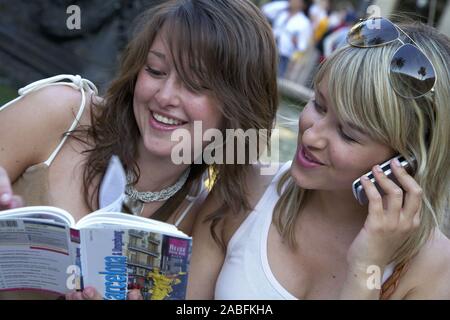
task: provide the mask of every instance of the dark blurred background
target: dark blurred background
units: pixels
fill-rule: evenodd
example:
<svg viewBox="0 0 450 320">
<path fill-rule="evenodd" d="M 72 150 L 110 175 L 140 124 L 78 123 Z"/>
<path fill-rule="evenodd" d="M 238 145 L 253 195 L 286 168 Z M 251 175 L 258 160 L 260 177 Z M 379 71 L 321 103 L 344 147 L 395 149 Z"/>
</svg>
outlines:
<svg viewBox="0 0 450 320">
<path fill-rule="evenodd" d="M 95 83 L 103 93 L 116 69 L 118 55 L 129 38 L 132 22 L 139 13 L 165 0 L 4 0 L 0 0 L 0 104 L 15 96 L 18 88 L 39 79 L 63 73 L 79 74 Z M 364 13 L 367 7 L 372 4 L 378 5 L 387 12 L 397 11 L 413 12 L 426 22 L 432 18 L 432 25 L 439 26 L 445 24 L 439 21 L 444 12 L 450 16 L 449 1 L 443 0 L 372 1 L 366 0 L 352 0 L 351 2 L 361 17 Z M 71 15 L 67 10 L 72 5 L 77 5 L 81 12 L 81 28 L 70 30 L 67 26 L 67 22 Z M 259 6 L 271 1 L 265 0 L 252 0 Z M 448 34 L 450 28 L 447 20 L 446 26 Z M 329 1 L 335 4 L 343 1 Z"/>
<path fill-rule="evenodd" d="M 109 82 L 116 68 L 118 55 L 128 40 L 131 30 L 132 22 L 138 14 L 146 9 L 165 0 L 135 0 L 131 1 L 115 0 L 0 0 L 0 103 L 8 99 L 20 87 L 39 79 L 59 74 L 79 74 L 92 81 L 103 91 Z M 69 29 L 67 24 L 76 21 L 70 18 L 75 11 L 66 12 L 71 5 L 77 5 L 80 9 L 80 28 Z"/>
</svg>

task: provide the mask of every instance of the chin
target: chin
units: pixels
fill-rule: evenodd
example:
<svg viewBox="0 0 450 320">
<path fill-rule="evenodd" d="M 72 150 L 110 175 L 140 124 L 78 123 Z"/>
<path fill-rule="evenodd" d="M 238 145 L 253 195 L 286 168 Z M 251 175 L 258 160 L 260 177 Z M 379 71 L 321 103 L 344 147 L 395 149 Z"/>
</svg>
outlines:
<svg viewBox="0 0 450 320">
<path fill-rule="evenodd" d="M 304 173 L 302 169 L 294 162 L 292 164 L 290 173 L 296 185 L 303 189 L 310 190 L 316 190 L 323 189 L 327 186 L 324 186 L 322 181 L 320 181 L 320 177 L 312 177 L 305 174 Z"/>
<path fill-rule="evenodd" d="M 146 139 L 145 138 L 144 143 L 145 152 L 157 157 L 164 158 L 171 158 L 171 156 L 172 150 L 175 145 L 174 142 L 157 139 Z"/>
<path fill-rule="evenodd" d="M 307 190 L 316 190 L 320 189 L 318 186 L 313 183 L 309 183 L 303 180 L 299 180 L 294 176 L 293 175 L 293 179 L 296 185 L 302 189 Z"/>
<path fill-rule="evenodd" d="M 305 189 L 311 189 L 309 188 L 309 184 L 308 182 L 309 178 L 302 174 L 301 170 L 294 162 L 293 165 L 291 167 L 290 172 L 293 179 L 297 186 L 298 186 Z"/>
</svg>

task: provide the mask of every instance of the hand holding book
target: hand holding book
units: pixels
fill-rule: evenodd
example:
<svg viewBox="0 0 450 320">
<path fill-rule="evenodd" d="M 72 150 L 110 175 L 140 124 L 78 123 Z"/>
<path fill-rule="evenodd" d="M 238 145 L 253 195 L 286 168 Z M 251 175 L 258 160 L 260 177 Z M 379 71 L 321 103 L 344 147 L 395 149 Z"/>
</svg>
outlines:
<svg viewBox="0 0 450 320">
<path fill-rule="evenodd" d="M 79 291 L 72 291 L 66 294 L 66 297 L 65 295 L 66 300 L 103 300 L 102 296 L 95 288 L 91 287 L 87 287 L 83 289 L 85 290 Z M 139 289 L 133 289 L 128 291 L 127 300 L 143 300 L 143 297 Z"/>
<path fill-rule="evenodd" d="M 173 225 L 151 219 L 120 213 L 126 182 L 123 169 L 118 159 L 112 159 L 101 187 L 99 198 L 104 208 L 83 217 L 77 223 L 69 212 L 55 207 L 25 207 L 0 212 L 0 272 L 3 276 L 0 280 L 0 295 L 4 292 L 14 292 L 19 293 L 25 290 L 51 293 L 62 296 L 76 289 L 86 291 L 73 293 L 69 298 L 78 298 L 126 299 L 129 291 L 132 298 L 140 299 L 134 290 L 139 290 L 143 299 L 185 299 L 185 294 L 192 239 L 180 231 Z"/>
</svg>

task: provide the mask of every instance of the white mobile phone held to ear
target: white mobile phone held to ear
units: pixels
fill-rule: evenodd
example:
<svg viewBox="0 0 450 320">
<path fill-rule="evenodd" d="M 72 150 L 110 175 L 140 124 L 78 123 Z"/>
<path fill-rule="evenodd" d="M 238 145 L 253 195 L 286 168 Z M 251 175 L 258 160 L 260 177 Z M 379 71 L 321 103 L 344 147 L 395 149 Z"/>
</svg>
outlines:
<svg viewBox="0 0 450 320">
<path fill-rule="evenodd" d="M 361 205 L 365 205 L 369 202 L 359 177 L 353 182 L 352 186 L 352 190 L 355 197 Z M 390 162 L 392 159 L 390 159 L 380 165 L 381 168 L 386 176 L 393 181 L 393 182 L 401 187 L 395 176 L 392 171 L 390 166 Z M 393 159 L 398 159 L 402 167 L 404 167 L 406 171 L 410 174 L 413 172 L 413 166 L 402 156 L 397 156 Z M 372 183 L 374 183 L 381 196 L 385 195 L 383 191 L 376 181 L 372 171 L 371 171 L 363 175 L 370 179 Z"/>
</svg>

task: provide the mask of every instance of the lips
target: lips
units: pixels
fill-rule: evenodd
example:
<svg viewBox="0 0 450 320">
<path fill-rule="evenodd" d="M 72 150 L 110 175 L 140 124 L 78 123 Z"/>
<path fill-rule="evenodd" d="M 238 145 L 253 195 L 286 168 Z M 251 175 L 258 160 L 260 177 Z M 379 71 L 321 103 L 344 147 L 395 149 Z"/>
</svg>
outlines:
<svg viewBox="0 0 450 320">
<path fill-rule="evenodd" d="M 305 158 L 309 161 L 322 165 L 324 165 L 325 164 L 320 161 L 313 155 L 308 151 L 306 147 L 302 145 L 302 151 Z"/>
<path fill-rule="evenodd" d="M 306 169 L 310 169 L 319 168 L 323 166 L 324 165 L 322 162 L 318 161 L 316 157 L 315 157 L 302 145 L 300 145 L 300 147 L 297 153 L 297 155 L 296 159 L 298 164 L 302 167 Z"/>
</svg>

